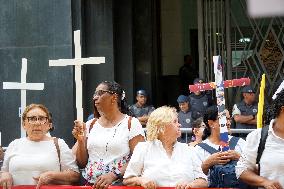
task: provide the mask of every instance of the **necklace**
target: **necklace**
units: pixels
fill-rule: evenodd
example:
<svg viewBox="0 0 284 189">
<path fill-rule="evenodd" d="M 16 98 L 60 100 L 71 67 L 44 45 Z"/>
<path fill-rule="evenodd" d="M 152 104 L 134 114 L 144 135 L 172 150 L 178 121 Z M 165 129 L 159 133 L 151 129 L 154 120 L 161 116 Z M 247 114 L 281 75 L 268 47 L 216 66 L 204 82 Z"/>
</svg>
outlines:
<svg viewBox="0 0 284 189">
<path fill-rule="evenodd" d="M 123 120 L 116 126 L 113 127 L 115 127 L 114 132 L 113 134 L 107 142 L 105 146 L 105 149 L 103 153 L 101 154 L 100 155 L 97 151 L 97 154 L 100 160 L 100 164 L 103 164 L 103 161 L 107 154 L 109 150 L 109 146 L 111 142 L 115 138 L 117 131 L 117 129 L 121 124 Z"/>
</svg>

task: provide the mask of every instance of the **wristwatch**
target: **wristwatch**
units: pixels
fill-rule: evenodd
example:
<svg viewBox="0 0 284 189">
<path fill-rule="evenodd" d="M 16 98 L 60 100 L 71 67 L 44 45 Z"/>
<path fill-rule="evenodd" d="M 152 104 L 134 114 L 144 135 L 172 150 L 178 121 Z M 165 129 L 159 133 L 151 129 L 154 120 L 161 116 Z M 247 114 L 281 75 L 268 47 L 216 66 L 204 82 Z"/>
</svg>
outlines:
<svg viewBox="0 0 284 189">
<path fill-rule="evenodd" d="M 117 178 L 118 179 L 122 179 L 123 177 L 123 175 L 122 175 L 120 170 L 118 168 L 114 168 L 112 171 L 112 173 L 114 173 Z"/>
</svg>

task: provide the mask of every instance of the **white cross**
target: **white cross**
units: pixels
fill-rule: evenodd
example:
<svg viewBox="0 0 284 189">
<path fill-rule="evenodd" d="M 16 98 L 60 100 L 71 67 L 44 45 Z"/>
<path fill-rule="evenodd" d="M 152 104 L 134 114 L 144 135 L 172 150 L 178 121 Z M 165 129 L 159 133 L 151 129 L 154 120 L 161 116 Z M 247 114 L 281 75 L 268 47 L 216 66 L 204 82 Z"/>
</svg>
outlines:
<svg viewBox="0 0 284 189">
<path fill-rule="evenodd" d="M 22 58 L 22 62 L 21 77 L 21 82 L 3 82 L 3 89 L 16 89 L 21 90 L 21 115 L 24 110 L 26 106 L 26 90 L 43 90 L 44 88 L 44 83 L 26 83 L 27 67 L 27 60 L 26 58 Z M 21 137 L 25 137 L 26 135 L 26 133 L 22 126 L 22 118 L 21 121 Z"/>
<path fill-rule="evenodd" d="M 81 53 L 80 34 L 80 30 L 76 30 L 78 31 L 74 31 L 74 37 L 75 55 L 75 59 L 63 59 L 53 60 L 49 60 L 49 66 L 63 66 L 74 65 L 75 67 L 75 73 L 76 93 L 76 103 L 77 115 L 77 119 L 83 121 L 83 117 L 82 98 L 82 87 L 81 70 L 81 66 L 85 64 L 96 64 L 105 63 L 105 57 L 97 57 L 81 58 Z"/>
</svg>

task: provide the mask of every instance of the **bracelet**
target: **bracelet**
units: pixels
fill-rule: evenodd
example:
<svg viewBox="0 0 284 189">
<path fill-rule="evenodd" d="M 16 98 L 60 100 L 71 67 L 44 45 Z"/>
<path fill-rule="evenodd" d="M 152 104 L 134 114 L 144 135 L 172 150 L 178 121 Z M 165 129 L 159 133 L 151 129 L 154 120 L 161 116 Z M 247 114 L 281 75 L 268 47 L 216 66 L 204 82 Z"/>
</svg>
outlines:
<svg viewBox="0 0 284 189">
<path fill-rule="evenodd" d="M 114 173 L 117 178 L 118 179 L 122 179 L 123 177 L 123 175 L 122 175 L 120 170 L 117 168 L 113 168 L 111 172 Z"/>
</svg>

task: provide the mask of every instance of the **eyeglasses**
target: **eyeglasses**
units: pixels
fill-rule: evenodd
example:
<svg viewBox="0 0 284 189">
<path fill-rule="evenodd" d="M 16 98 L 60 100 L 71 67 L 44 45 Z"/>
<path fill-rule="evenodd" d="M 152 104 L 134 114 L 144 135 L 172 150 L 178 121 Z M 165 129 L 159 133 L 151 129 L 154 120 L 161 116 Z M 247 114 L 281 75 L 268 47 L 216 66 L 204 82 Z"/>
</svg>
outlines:
<svg viewBox="0 0 284 189">
<path fill-rule="evenodd" d="M 97 90 L 99 91 L 95 91 L 93 95 L 93 99 L 95 96 L 101 96 L 106 93 L 113 94 L 115 94 L 115 92 L 107 90 Z"/>
<path fill-rule="evenodd" d="M 27 117 L 28 123 L 32 124 L 36 124 L 37 122 L 42 125 L 47 123 L 48 121 L 48 117 L 41 116 L 37 117 L 38 116 L 33 116 L 31 117 Z"/>
</svg>

